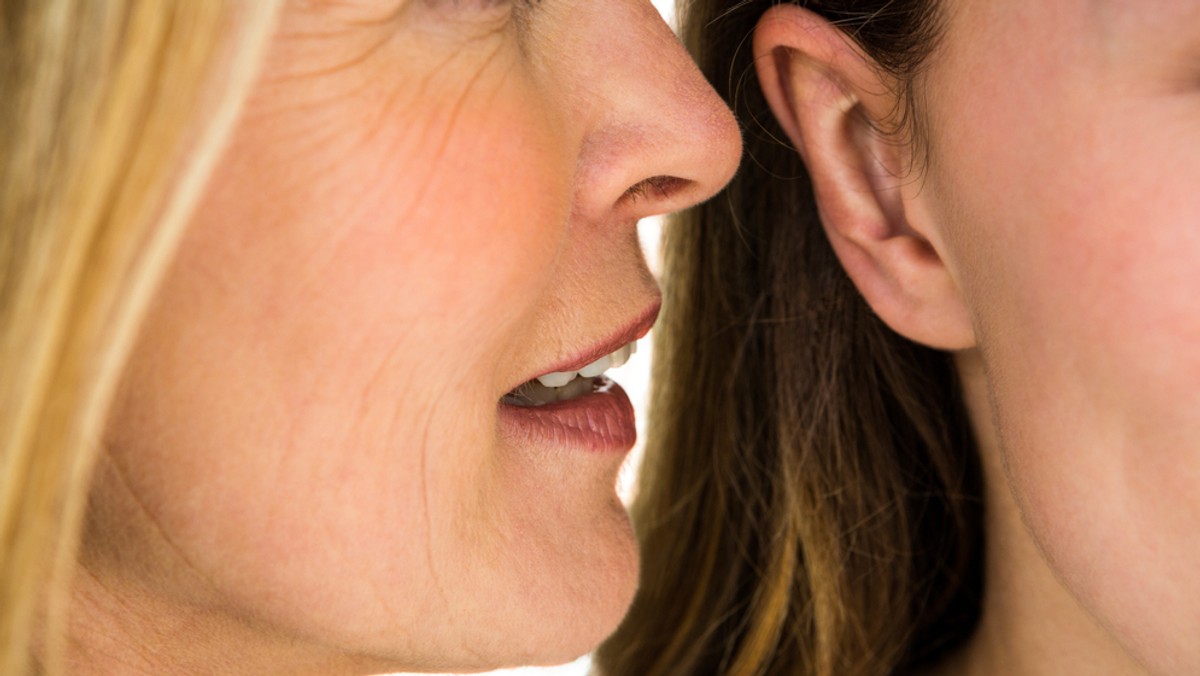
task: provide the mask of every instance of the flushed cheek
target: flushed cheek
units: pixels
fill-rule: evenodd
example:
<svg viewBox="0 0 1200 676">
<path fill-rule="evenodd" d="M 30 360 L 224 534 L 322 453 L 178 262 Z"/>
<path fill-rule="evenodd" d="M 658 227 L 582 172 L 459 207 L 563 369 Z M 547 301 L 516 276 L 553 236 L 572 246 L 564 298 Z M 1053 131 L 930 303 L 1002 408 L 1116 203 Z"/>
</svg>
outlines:
<svg viewBox="0 0 1200 676">
<path fill-rule="evenodd" d="M 570 167 L 554 144 L 552 131 L 526 112 L 533 102 L 489 100 L 491 113 L 479 105 L 450 119 L 431 120 L 430 126 L 412 125 L 406 117 L 397 120 L 397 127 L 382 129 L 360 147 L 328 146 L 302 158 L 280 158 L 279 164 L 320 165 L 329 169 L 294 186 L 286 186 L 287 233 L 264 233 L 264 248 L 283 242 L 303 258 L 285 262 L 292 268 L 289 282 L 325 296 L 346 297 L 337 286 L 357 286 L 355 297 L 379 296 L 378 312 L 409 312 L 416 317 L 470 322 L 489 307 L 499 320 L 509 316 L 503 308 L 537 296 L 538 289 L 548 284 L 565 229 L 570 193 Z M 293 172 L 275 165 L 267 175 L 288 176 Z"/>
<path fill-rule="evenodd" d="M 227 186 L 241 209 L 272 232 L 217 232 L 212 236 L 244 246 L 247 238 L 258 238 L 257 261 L 264 274 L 339 304 L 348 296 L 339 285 L 377 296 L 380 312 L 409 310 L 412 316 L 480 324 L 479 331 L 496 327 L 475 309 L 494 308 L 495 318 L 509 319 L 513 299 L 532 298 L 546 284 L 563 234 L 571 195 L 571 146 L 560 137 L 560 123 L 504 32 L 458 43 L 432 35 L 377 35 L 368 32 L 345 47 L 335 63 L 305 63 L 332 50 L 298 37 L 283 41 L 245 115 L 247 121 L 233 147 L 255 149 L 240 153 Z M 365 274 L 377 276 L 369 284 L 355 279 Z"/>
<path fill-rule="evenodd" d="M 511 72 L 488 66 L 469 87 L 459 82 L 425 89 L 419 101 L 391 97 L 390 90 L 336 99 L 327 107 L 281 107 L 275 100 L 248 111 L 252 122 L 234 145 L 240 150 L 221 180 L 203 222 L 195 228 L 194 259 L 234 290 L 247 322 L 269 317 L 272 327 L 267 340 L 286 343 L 299 363 L 327 363 L 350 359 L 374 359 L 380 372 L 403 368 L 418 381 L 439 382 L 469 373 L 488 378 L 552 279 L 569 207 L 571 171 L 565 160 L 566 144 L 558 142 L 533 89 Z M 295 150 L 295 130 L 305 130 L 322 141 Z M 507 86 L 502 97 L 496 94 L 500 75 Z"/>
</svg>

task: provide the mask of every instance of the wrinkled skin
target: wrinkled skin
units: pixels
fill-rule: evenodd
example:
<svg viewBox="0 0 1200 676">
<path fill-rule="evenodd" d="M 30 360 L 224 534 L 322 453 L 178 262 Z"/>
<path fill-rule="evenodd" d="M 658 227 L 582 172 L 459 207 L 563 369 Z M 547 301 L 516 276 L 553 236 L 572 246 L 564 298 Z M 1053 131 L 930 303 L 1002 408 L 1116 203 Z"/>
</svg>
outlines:
<svg viewBox="0 0 1200 676">
<path fill-rule="evenodd" d="M 636 242 L 635 221 L 707 199 L 732 176 L 741 150 L 737 127 L 648 0 L 543 0 L 539 2 L 312 0 L 288 4 L 263 71 L 142 331 L 107 433 L 92 498 L 76 597 L 74 670 L 229 673 L 464 670 L 569 660 L 589 650 L 619 623 L 636 585 L 638 552 L 614 484 L 622 456 L 515 440 L 497 431 L 497 402 L 508 390 L 640 316 L 659 299 Z M 673 176 L 667 190 L 644 190 L 646 178 Z"/>
</svg>

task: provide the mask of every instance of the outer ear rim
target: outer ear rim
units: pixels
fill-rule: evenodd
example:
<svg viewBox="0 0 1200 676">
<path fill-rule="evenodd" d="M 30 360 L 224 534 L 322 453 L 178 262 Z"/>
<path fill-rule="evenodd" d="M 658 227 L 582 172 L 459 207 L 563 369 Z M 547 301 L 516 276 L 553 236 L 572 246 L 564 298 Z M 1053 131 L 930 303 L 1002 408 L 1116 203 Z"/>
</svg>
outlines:
<svg viewBox="0 0 1200 676">
<path fill-rule="evenodd" d="M 823 19 L 809 10 L 793 5 L 777 5 L 767 10 L 760 18 L 753 34 L 753 50 L 758 79 L 765 98 L 774 116 L 796 148 L 807 161 L 806 152 L 799 123 L 799 112 L 794 104 L 795 98 L 784 65 L 787 60 L 807 52 L 793 38 L 797 31 L 802 31 L 815 39 L 822 33 L 814 28 Z M 833 58 L 828 49 L 822 49 L 819 57 Z M 824 39 L 817 39 L 818 44 L 825 43 Z"/>
<path fill-rule="evenodd" d="M 789 137 L 800 136 L 797 120 L 798 111 L 793 104 L 795 98 L 781 67 L 789 53 L 793 60 L 799 58 L 814 64 L 829 64 L 822 66 L 812 65 L 824 71 L 826 84 L 837 93 L 829 92 L 828 98 L 838 100 L 841 112 L 847 113 L 859 106 L 865 107 L 871 119 L 886 120 L 896 111 L 894 105 L 878 106 L 875 101 L 885 98 L 878 89 L 886 72 L 857 44 L 823 17 L 806 8 L 790 4 L 780 4 L 769 8 L 760 18 L 754 32 L 753 47 L 760 85 L 768 104 Z M 872 96 L 861 96 L 860 92 L 872 92 Z M 805 36 L 803 41 L 797 39 L 798 34 Z"/>
</svg>

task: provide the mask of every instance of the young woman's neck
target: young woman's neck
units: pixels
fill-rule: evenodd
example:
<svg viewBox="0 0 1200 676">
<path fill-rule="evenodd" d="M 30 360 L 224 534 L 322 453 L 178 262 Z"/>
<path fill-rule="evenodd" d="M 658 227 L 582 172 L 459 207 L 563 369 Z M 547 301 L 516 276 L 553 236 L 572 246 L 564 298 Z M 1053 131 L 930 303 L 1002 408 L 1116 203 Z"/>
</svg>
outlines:
<svg viewBox="0 0 1200 676">
<path fill-rule="evenodd" d="M 968 408 L 976 433 L 983 466 L 985 501 L 985 593 L 980 624 L 973 635 L 961 649 L 933 670 L 939 676 L 1028 676 L 1084 673 L 1096 676 L 1141 675 L 1146 673 L 1115 641 L 1076 600 L 1054 574 L 1025 525 L 1009 485 L 1000 440 L 995 426 L 982 362 L 977 352 L 961 353 L 957 360 Z"/>
</svg>

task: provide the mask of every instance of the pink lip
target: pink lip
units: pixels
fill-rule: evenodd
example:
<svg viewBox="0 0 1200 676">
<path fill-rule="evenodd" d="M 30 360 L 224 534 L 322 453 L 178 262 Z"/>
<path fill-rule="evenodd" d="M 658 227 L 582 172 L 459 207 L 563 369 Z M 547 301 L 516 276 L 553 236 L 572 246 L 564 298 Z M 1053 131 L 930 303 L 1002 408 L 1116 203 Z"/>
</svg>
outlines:
<svg viewBox="0 0 1200 676">
<path fill-rule="evenodd" d="M 523 407 L 500 404 L 500 423 L 506 434 L 523 445 L 565 447 L 595 452 L 624 454 L 630 450 L 636 441 L 635 413 L 628 397 L 621 387 L 602 377 L 603 385 L 597 392 L 574 399 L 535 407 Z"/>
<path fill-rule="evenodd" d="M 544 371 L 521 382 L 549 373 L 578 371 L 601 358 L 614 352 L 625 345 L 636 340 L 643 338 L 653 326 L 661 308 L 661 301 L 657 301 L 650 306 L 636 319 L 608 338 Z"/>
<path fill-rule="evenodd" d="M 620 386 L 604 377 L 596 378 L 596 391 L 581 397 L 536 407 L 525 407 L 499 404 L 500 424 L 505 433 L 523 445 L 566 447 L 595 452 L 624 454 L 631 449 L 636 440 L 635 413 L 627 395 Z M 656 301 L 634 320 L 610 336 L 542 373 L 578 371 L 589 364 L 633 341 L 644 337 L 656 321 L 662 302 Z"/>
</svg>

